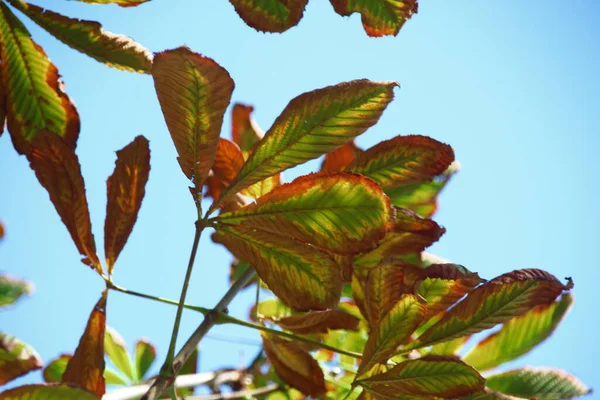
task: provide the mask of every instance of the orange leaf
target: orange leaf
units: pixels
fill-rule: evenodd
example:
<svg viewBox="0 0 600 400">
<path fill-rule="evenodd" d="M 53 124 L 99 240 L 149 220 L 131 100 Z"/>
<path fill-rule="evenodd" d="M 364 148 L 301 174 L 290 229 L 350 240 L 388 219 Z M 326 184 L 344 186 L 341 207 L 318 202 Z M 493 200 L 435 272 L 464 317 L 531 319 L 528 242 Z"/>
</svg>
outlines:
<svg viewBox="0 0 600 400">
<path fill-rule="evenodd" d="M 352 330 L 357 330 L 360 320 L 354 316 L 338 309 L 333 310 L 317 311 L 313 311 L 306 314 L 290 316 L 279 319 L 275 321 L 278 325 L 285 329 L 298 334 L 323 333 L 327 333 L 329 329 L 333 330 L 337 329 Z"/>
<path fill-rule="evenodd" d="M 3 77 L 2 79 L 3 72 L 1 67 L 0 70 L 0 135 L 1 137 L 4 130 L 4 128 L 6 117 L 6 106 L 7 108 L 6 100 L 6 96 L 7 96 L 3 83 Z"/>
<path fill-rule="evenodd" d="M 326 154 L 323 162 L 321 166 L 321 171 L 336 172 L 343 171 L 347 166 L 351 164 L 362 151 L 353 141 L 345 144 L 339 147 L 331 153 Z"/>
<path fill-rule="evenodd" d="M 104 290 L 101 297 L 95 306 L 91 313 L 85 330 L 81 338 L 78 346 L 73 356 L 69 362 L 62 378 L 62 382 L 73 384 L 96 393 L 101 397 L 105 392 L 104 367 L 105 369 L 104 352 L 104 337 L 106 325 L 106 311 L 107 295 L 108 291 Z"/>
<path fill-rule="evenodd" d="M 264 136 L 264 132 L 259 128 L 251 117 L 254 108 L 253 106 L 237 103 L 233 105 L 232 116 L 232 140 L 237 144 L 244 155 L 244 159 L 246 159 L 249 153 L 257 142 Z"/>
<path fill-rule="evenodd" d="M 211 197 L 215 200 L 219 198 L 221 194 L 235 178 L 244 162 L 243 156 L 238 146 L 234 143 L 226 139 L 220 138 L 218 144 L 213 165 L 212 166 L 213 175 L 206 180 L 207 191 L 207 195 Z"/>
</svg>

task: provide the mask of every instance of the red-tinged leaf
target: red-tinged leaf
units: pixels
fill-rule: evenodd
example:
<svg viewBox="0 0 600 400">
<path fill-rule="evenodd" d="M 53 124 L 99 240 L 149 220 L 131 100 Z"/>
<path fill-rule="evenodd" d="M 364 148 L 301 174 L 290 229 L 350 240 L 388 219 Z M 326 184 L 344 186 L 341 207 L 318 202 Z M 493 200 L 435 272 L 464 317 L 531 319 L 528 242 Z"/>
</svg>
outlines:
<svg viewBox="0 0 600 400">
<path fill-rule="evenodd" d="M 221 193 L 225 190 L 236 177 L 244 162 L 243 156 L 238 146 L 234 143 L 226 139 L 220 138 L 218 144 L 212 169 L 213 175 L 206 180 L 207 191 L 207 195 L 216 200 L 220 197 Z"/>
<path fill-rule="evenodd" d="M 1 220 L 0 223 L 0 240 L 4 239 L 5 233 L 5 229 L 4 225 Z"/>
<path fill-rule="evenodd" d="M 194 200 L 198 200 L 197 195 L 201 194 L 202 186 L 213 164 L 219 141 L 219 137 L 225 110 L 229 104 L 234 84 L 227 71 L 211 59 L 193 52 L 187 46 L 157 53 L 154 60 L 152 71 L 157 95 L 169 130 L 179 156 L 178 161 L 185 175 L 192 181 L 193 186 Z"/>
<path fill-rule="evenodd" d="M 362 14 L 362 24 L 367 34 L 372 37 L 379 37 L 387 35 L 397 35 L 399 31 L 407 20 L 417 13 L 418 9 L 418 4 L 417 0 L 330 0 L 336 12 L 343 16 L 348 16 L 356 12 Z"/>
<path fill-rule="evenodd" d="M 359 379 L 358 383 L 370 392 L 391 396 L 396 399 L 398 395 L 406 395 L 445 398 L 455 398 L 469 395 L 484 389 L 485 379 L 473 368 L 461 361 L 450 357 L 429 356 L 419 359 L 402 362 L 383 374 L 375 375 L 365 379 Z"/>
<path fill-rule="evenodd" d="M 428 137 L 422 136 L 398 136 L 392 139 L 384 141 L 361 153 L 348 168 L 352 171 L 367 176 L 374 180 L 385 189 L 403 185 L 431 181 L 434 177 L 443 173 L 454 160 L 454 153 L 451 147 Z"/>
<path fill-rule="evenodd" d="M 573 302 L 573 297 L 568 293 L 564 293 L 560 300 L 548 305 L 542 305 L 519 317 L 512 319 L 505 324 L 500 331 L 492 334 L 480 342 L 464 357 L 464 361 L 481 371 L 497 367 L 503 363 L 513 360 L 527 353 L 550 336 L 567 313 Z"/>
<path fill-rule="evenodd" d="M 3 70 L 0 66 L 0 138 L 4 130 L 6 118 L 7 103 L 6 99 L 7 95 L 6 91 L 4 87 L 3 78 Z M 3 236 L 3 226 L 0 221 L 0 240 Z M 1 52 L 0 55 L 1 57 Z"/>
<path fill-rule="evenodd" d="M 505 395 L 499 392 L 494 391 L 486 387 L 484 390 L 480 391 L 468 396 L 460 398 L 463 400 L 519 400 L 518 398 L 510 396 Z"/>
<path fill-rule="evenodd" d="M 150 153 L 148 140 L 142 136 L 137 136 L 133 141 L 118 152 L 114 171 L 107 181 L 107 208 L 104 231 L 104 240 L 106 260 L 109 275 L 112 275 L 114 264 L 127 241 L 135 223 L 145 194 L 145 186 L 148 180 L 150 168 Z"/>
<path fill-rule="evenodd" d="M 490 376 L 487 380 L 487 385 L 489 388 L 508 395 L 523 398 L 542 400 L 569 399 L 590 394 L 591 390 L 575 376 L 565 371 L 556 369 L 542 368 L 523 368 L 505 372 L 497 375 Z"/>
<path fill-rule="evenodd" d="M 276 120 L 273 125 L 257 145 L 244 165 L 237 178 L 222 197 L 224 199 L 255 183 L 295 166 L 319 157 L 350 141 L 376 123 L 393 97 L 393 90 L 398 84 L 394 82 L 373 82 L 366 80 L 356 80 L 304 93 L 292 100 Z M 215 203 L 213 210 L 219 205 Z"/>
<path fill-rule="evenodd" d="M 340 146 L 332 152 L 325 155 L 323 162 L 321 166 L 321 171 L 334 172 L 339 172 L 344 170 L 347 166 L 351 164 L 362 151 L 353 141 Z"/>
<path fill-rule="evenodd" d="M 15 149 L 22 154 L 29 154 L 31 150 L 31 142 L 41 131 L 46 130 L 62 138 L 68 148 L 74 149 L 78 138 L 80 123 L 77 111 L 64 91 L 64 85 L 59 80 L 58 70 L 50 61 L 41 47 L 32 41 L 29 32 L 5 4 L 0 3 L 0 52 L 3 86 L 6 96 L 6 112 L 7 124 Z"/>
<path fill-rule="evenodd" d="M 137 376 L 137 380 L 140 381 L 144 380 L 145 376 L 152 364 L 156 358 L 156 350 L 155 346 L 151 344 L 148 340 L 143 339 L 136 341 L 135 350 L 135 360 Z"/>
<path fill-rule="evenodd" d="M 66 384 L 51 384 L 47 385 L 37 384 L 32 385 L 26 385 L 11 389 L 0 394 L 0 400 L 85 400 L 100 400 L 100 397 L 93 393 L 78 387 Z"/>
<path fill-rule="evenodd" d="M 93 266 L 101 275 L 103 271 L 96 253 L 96 247 L 92 231 L 84 183 L 78 158 L 74 151 L 66 142 L 56 135 L 48 131 L 41 131 L 32 142 L 32 152 L 26 156 L 41 185 L 48 191 L 50 198 L 63 222 L 67 228 L 79 252 L 86 257 L 81 261 L 88 265 Z"/>
<path fill-rule="evenodd" d="M 230 0 L 236 11 L 246 24 L 259 31 L 266 32 L 283 32 L 298 24 L 303 15 L 308 0 Z"/>
<path fill-rule="evenodd" d="M 116 4 L 122 7 L 134 7 L 147 2 L 151 0 L 75 0 L 82 2 L 92 4 Z"/>
<path fill-rule="evenodd" d="M 145 48 L 127 36 L 106 32 L 98 22 L 71 18 L 62 15 L 25 2 L 20 0 L 8 0 L 10 4 L 24 13 L 48 32 L 67 45 L 109 66 L 128 71 L 149 73 L 152 65 L 152 54 Z"/>
<path fill-rule="evenodd" d="M 359 376 L 363 373 L 368 372 L 372 367 L 378 363 L 384 363 L 395 354 L 398 347 L 409 339 L 414 330 L 423 322 L 423 318 L 426 312 L 426 305 L 422 299 L 414 295 L 407 294 L 402 296 L 398 302 L 382 317 L 379 324 L 373 327 L 363 353 L 363 359 L 357 374 Z"/>
<path fill-rule="evenodd" d="M 372 330 L 375 329 L 379 324 L 382 318 L 399 302 L 403 295 L 407 293 L 404 284 L 404 267 L 391 264 L 382 264 L 369 270 L 364 288 L 364 297 L 366 317 Z"/>
<path fill-rule="evenodd" d="M 306 314 L 290 316 L 279 319 L 274 321 L 284 329 L 291 331 L 298 334 L 326 333 L 330 330 L 342 329 L 347 330 L 357 330 L 360 320 L 357 318 L 341 310 L 335 309 L 336 310 L 313 311 Z"/>
<path fill-rule="evenodd" d="M 390 227 L 394 212 L 388 199 L 374 182 L 359 175 L 348 173 L 318 173 L 300 177 L 290 183 L 278 187 L 256 201 L 238 210 L 221 214 L 217 219 L 223 224 L 246 224 L 274 234 L 292 237 L 338 254 L 352 254 L 371 248 L 382 238 Z"/>
<path fill-rule="evenodd" d="M 105 290 L 97 303 L 91 313 L 85 330 L 81 338 L 78 346 L 63 375 L 62 379 L 62 383 L 73 384 L 95 393 L 101 397 L 105 392 L 105 380 L 103 375 L 105 367 L 104 354 L 104 339 L 106 324 L 106 307 L 108 290 Z"/>
<path fill-rule="evenodd" d="M 45 382 L 50 383 L 59 383 L 62 381 L 62 377 L 66 369 L 68 364 L 72 357 L 72 355 L 68 354 L 62 354 L 62 355 L 53 360 L 46 365 L 43 370 L 43 378 Z"/>
<path fill-rule="evenodd" d="M 277 375 L 286 383 L 292 387 L 297 389 L 308 396 L 317 397 L 323 394 L 327 391 L 325 385 L 323 372 L 316 361 L 302 348 L 300 344 L 282 339 L 277 336 L 268 334 L 261 332 L 263 340 L 263 347 L 268 359 L 273 366 Z"/>
<path fill-rule="evenodd" d="M 19 300 L 23 295 L 31 294 L 34 290 L 33 284 L 24 280 L 0 272 L 0 309 L 13 304 Z"/>
<path fill-rule="evenodd" d="M 537 269 L 523 269 L 504 274 L 478 287 L 469 293 L 462 301 L 445 313 L 441 319 L 432 326 L 415 341 L 407 346 L 404 351 L 422 347 L 476 333 L 502 323 L 526 313 L 538 306 L 551 304 L 563 291 L 572 289 L 572 281 L 564 286 L 557 278 L 547 272 Z"/>
<path fill-rule="evenodd" d="M 238 258 L 247 261 L 257 272 L 260 277 L 279 298 L 287 305 L 299 311 L 320 310 L 335 308 L 341 296 L 342 284 L 341 274 L 339 266 L 328 253 L 308 244 L 283 236 L 245 226 L 229 226 L 219 225 L 216 234 L 212 236 L 214 241 L 223 245 Z"/>
<path fill-rule="evenodd" d="M 254 110 L 253 106 L 237 103 L 233 105 L 232 114 L 232 140 L 238 145 L 244 156 L 244 160 L 247 158 L 252 149 L 264 136 L 264 132 L 260 129 L 256 123 L 251 117 L 251 115 Z"/>
<path fill-rule="evenodd" d="M 17 338 L 11 335 L 0 332 L 0 385 L 4 385 L 14 379 L 27 373 L 41 368 L 43 364 L 41 358 L 34 349 Z"/>
</svg>

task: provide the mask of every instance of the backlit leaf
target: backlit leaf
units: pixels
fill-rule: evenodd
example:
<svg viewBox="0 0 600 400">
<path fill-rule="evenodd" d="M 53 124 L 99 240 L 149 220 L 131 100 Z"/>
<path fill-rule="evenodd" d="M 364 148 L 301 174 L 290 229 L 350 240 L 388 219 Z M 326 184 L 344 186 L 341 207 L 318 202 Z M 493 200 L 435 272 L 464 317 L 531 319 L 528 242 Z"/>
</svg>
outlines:
<svg viewBox="0 0 600 400">
<path fill-rule="evenodd" d="M 64 91 L 64 85 L 58 80 L 59 76 L 58 71 L 47 57 L 43 49 L 32 40 L 29 32 L 5 4 L 0 3 L 0 53 L 3 87 L 6 92 L 6 112 L 7 124 L 15 149 L 23 155 L 31 152 L 31 142 L 41 130 L 46 130 L 62 138 L 67 148 L 74 149 L 78 138 L 80 123 L 77 111 Z"/>
<path fill-rule="evenodd" d="M 286 317 L 294 314 L 294 311 L 289 307 L 282 303 L 280 299 L 276 298 L 271 298 L 263 301 L 252 307 L 249 313 L 250 319 L 255 320 L 254 316 L 257 314 L 259 318 L 274 319 L 278 319 Z"/>
<path fill-rule="evenodd" d="M 344 171 L 346 167 L 351 164 L 362 151 L 362 150 L 357 147 L 354 141 L 343 144 L 332 152 L 325 155 L 324 161 L 321 166 L 321 171 L 334 172 Z"/>
<path fill-rule="evenodd" d="M 7 95 L 6 91 L 4 87 L 3 72 L 2 68 L 0 66 L 0 138 L 4 130 L 5 123 L 6 119 L 7 99 L 6 100 Z M 0 240 L 3 236 L 3 226 L 0 221 Z M 0 55 L 1 57 L 1 52 Z"/>
<path fill-rule="evenodd" d="M 351 171 L 367 176 L 374 180 L 385 189 L 396 186 L 429 181 L 434 177 L 443 173 L 454 160 L 454 153 L 451 147 L 428 137 L 414 135 L 416 136 L 398 136 L 392 139 L 384 141 L 361 153 L 349 167 Z"/>
<path fill-rule="evenodd" d="M 120 373 L 108 367 L 106 367 L 104 371 L 105 384 L 108 385 L 125 386 L 129 384 L 127 379 Z"/>
<path fill-rule="evenodd" d="M 90 314 L 87 325 L 76 350 L 72 358 L 69 362 L 62 378 L 62 383 L 73 384 L 96 393 L 100 398 L 105 392 L 105 380 L 103 375 L 105 366 L 104 355 L 104 339 L 106 324 L 106 307 L 108 290 L 104 289 L 101 297 Z"/>
<path fill-rule="evenodd" d="M 369 270 L 364 288 L 364 296 L 366 316 L 370 326 L 373 329 L 378 326 L 381 320 L 398 302 L 404 294 L 412 292 L 406 292 L 404 284 L 404 267 L 397 265 L 384 263 Z"/>
<path fill-rule="evenodd" d="M 221 223 L 234 224 L 246 224 L 275 234 L 290 236 L 336 253 L 350 254 L 371 248 L 384 236 L 391 223 L 393 208 L 379 187 L 370 180 L 359 175 L 347 173 L 321 173 L 303 176 L 290 183 L 278 187 L 256 201 L 238 210 L 221 214 L 218 219 Z"/>
<path fill-rule="evenodd" d="M 564 290 L 572 289 L 572 281 L 565 286 L 555 277 L 547 272 L 537 269 L 523 269 L 504 274 L 476 288 L 463 300 L 444 314 L 444 316 L 404 350 L 418 348 L 463 336 L 471 335 L 524 314 L 538 306 L 551 304 Z"/>
<path fill-rule="evenodd" d="M 135 361 L 138 380 L 143 380 L 150 367 L 154 361 L 156 357 L 156 350 L 155 346 L 145 339 L 141 339 L 136 342 L 135 349 Z"/>
<path fill-rule="evenodd" d="M 41 358 L 34 349 L 17 338 L 11 335 L 0 332 L 0 386 L 10 381 L 27 373 L 41 368 L 43 364 Z"/>
<path fill-rule="evenodd" d="M 432 355 L 447 356 L 451 356 L 455 355 L 461 349 L 465 343 L 471 336 L 464 336 L 466 337 L 461 337 L 448 341 L 442 342 L 432 346 L 428 354 Z"/>
<path fill-rule="evenodd" d="M 230 100 L 234 84 L 227 71 L 211 59 L 193 52 L 186 46 L 157 53 L 154 60 L 152 71 L 157 95 L 169 130 L 179 156 L 178 161 L 184 173 L 193 183 L 192 191 L 197 195 L 201 193 L 202 186 L 214 161 L 224 114 Z"/>
<path fill-rule="evenodd" d="M 25 2 L 20 0 L 9 0 L 9 3 L 24 13 L 39 25 L 65 44 L 109 66 L 128 71 L 149 73 L 152 65 L 152 54 L 145 48 L 127 36 L 106 32 L 98 22 L 71 18 L 62 15 Z"/>
<path fill-rule="evenodd" d="M 256 143 L 260 141 L 264 135 L 264 132 L 262 131 L 251 117 L 254 108 L 253 106 L 237 103 L 233 105 L 232 114 L 232 140 L 239 146 L 245 160 Z"/>
<path fill-rule="evenodd" d="M 148 142 L 143 136 L 137 136 L 133 141 L 118 152 L 114 171 L 107 181 L 107 208 L 104 231 L 105 233 L 104 240 L 106 260 L 109 275 L 112 275 L 114 264 L 128 239 L 137 218 L 140 207 L 145 194 L 145 186 L 148 179 L 150 167 L 150 152 Z"/>
<path fill-rule="evenodd" d="M 402 394 L 416 396 L 432 396 L 444 398 L 454 398 L 468 395 L 477 391 L 483 390 L 485 381 L 476 370 L 461 361 L 450 357 L 428 356 L 420 359 L 406 361 L 397 365 L 385 373 L 358 380 L 359 384 L 369 391 L 398 398 L 397 396 Z"/>
<path fill-rule="evenodd" d="M 131 364 L 131 360 L 124 341 L 120 334 L 117 331 L 110 327 L 106 327 L 104 338 L 104 351 L 110 360 L 116 368 L 131 380 L 134 379 L 133 369 Z"/>
<path fill-rule="evenodd" d="M 359 319 L 339 309 L 333 309 L 335 310 L 313 311 L 306 314 L 285 317 L 275 321 L 282 328 L 293 332 L 299 334 L 322 333 L 326 333 L 330 330 L 342 329 L 347 330 L 354 330 L 358 329 Z"/>
<path fill-rule="evenodd" d="M 549 337 L 569 310 L 573 300 L 571 294 L 565 293 L 559 300 L 550 305 L 540 305 L 522 316 L 512 319 L 505 324 L 500 331 L 492 334 L 479 343 L 464 357 L 464 361 L 481 371 L 490 369 L 517 358 L 527 353 L 534 347 Z"/>
<path fill-rule="evenodd" d="M 2 273 L 0 273 L 0 308 L 13 304 L 24 295 L 29 294 L 33 292 L 33 285 L 28 282 L 12 276 Z"/>
<path fill-rule="evenodd" d="M 235 181 L 222 198 L 229 196 L 252 184 L 290 168 L 316 158 L 337 148 L 362 133 L 375 124 L 393 97 L 393 89 L 398 84 L 394 82 L 373 82 L 366 80 L 356 80 L 304 93 L 292 100 L 276 120 L 273 125 L 254 149 Z"/>
<path fill-rule="evenodd" d="M 58 383 L 62 381 L 62 377 L 66 369 L 68 364 L 72 357 L 72 355 L 68 354 L 63 354 L 50 362 L 44 367 L 43 372 L 43 377 L 45 382 L 50 383 Z"/>
<path fill-rule="evenodd" d="M 465 397 L 462 397 L 461 400 L 519 400 L 516 397 L 508 396 L 496 391 L 494 391 L 486 387 L 484 390 L 475 393 Z"/>
<path fill-rule="evenodd" d="M 78 1 L 91 4 L 116 4 L 122 7 L 132 7 L 137 6 L 146 2 L 151 1 L 149 0 L 76 0 Z"/>
<path fill-rule="evenodd" d="M 278 297 L 287 305 L 300 311 L 311 310 L 322 310 L 335 307 L 340 299 L 342 287 L 341 273 L 339 266 L 329 254 L 313 246 L 284 236 L 245 226 L 229 226 L 219 225 L 217 234 L 213 235 L 213 240 L 224 245 L 238 258 L 245 260 L 254 267 L 261 278 Z"/>
<path fill-rule="evenodd" d="M 487 380 L 487 386 L 492 389 L 508 395 L 524 398 L 543 400 L 570 399 L 591 393 L 590 389 L 577 378 L 565 371 L 556 369 L 542 368 L 523 368 L 505 372 L 497 375 L 490 376 Z"/>
<path fill-rule="evenodd" d="M 89 391 L 80 388 L 65 384 L 51 384 L 49 385 L 35 384 L 22 386 L 8 390 L 0 394 L 0 400 L 84 400 L 99 400 L 100 398 L 95 394 Z"/>
<path fill-rule="evenodd" d="M 268 32 L 283 32 L 298 24 L 303 15 L 308 0 L 229 0 L 234 7 L 239 16 L 243 19 L 245 23 L 259 31 Z"/>
<path fill-rule="evenodd" d="M 73 149 L 67 145 L 65 141 L 48 131 L 41 131 L 32 142 L 33 151 L 27 157 L 41 185 L 48 191 L 50 198 L 63 222 L 67 228 L 79 252 L 86 257 L 81 261 L 88 265 L 93 266 L 98 272 L 102 274 L 102 267 L 96 254 L 96 247 L 92 231 L 84 183 L 78 158 Z"/>
<path fill-rule="evenodd" d="M 216 200 L 220 197 L 221 193 L 225 190 L 236 177 L 244 162 L 243 156 L 238 146 L 234 143 L 226 139 L 220 138 L 218 144 L 212 169 L 213 175 L 206 181 L 207 189 L 207 195 Z"/>
<path fill-rule="evenodd" d="M 269 360 L 273 366 L 277 374 L 285 383 L 307 395 L 314 397 L 318 397 L 327 391 L 325 385 L 323 372 L 316 361 L 298 343 L 285 340 L 277 336 L 268 334 L 261 332 L 263 340 L 263 347 Z"/>
<path fill-rule="evenodd" d="M 411 18 L 418 10 L 418 4 L 417 0 L 330 0 L 336 12 L 343 16 L 348 16 L 355 12 L 362 14 L 362 24 L 367 34 L 372 37 L 378 37 L 386 35 L 397 35 L 399 31 L 407 20 Z"/>
</svg>

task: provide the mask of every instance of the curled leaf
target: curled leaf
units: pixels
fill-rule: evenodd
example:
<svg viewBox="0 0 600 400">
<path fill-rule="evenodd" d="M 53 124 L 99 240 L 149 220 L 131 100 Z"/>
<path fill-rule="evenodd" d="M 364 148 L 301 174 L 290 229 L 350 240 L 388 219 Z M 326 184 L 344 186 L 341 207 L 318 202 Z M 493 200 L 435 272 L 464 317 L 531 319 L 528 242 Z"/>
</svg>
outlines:
<svg viewBox="0 0 600 400">
<path fill-rule="evenodd" d="M 330 0 L 336 12 L 343 16 L 348 16 L 355 12 L 362 14 L 362 24 L 367 34 L 372 37 L 378 37 L 388 35 L 397 35 L 399 31 L 407 20 L 417 13 L 418 9 L 418 4 L 417 0 Z"/>
<path fill-rule="evenodd" d="M 298 24 L 303 15 L 308 0 L 229 0 L 234 7 L 239 16 L 251 27 L 259 31 L 268 32 L 283 32 Z"/>
</svg>

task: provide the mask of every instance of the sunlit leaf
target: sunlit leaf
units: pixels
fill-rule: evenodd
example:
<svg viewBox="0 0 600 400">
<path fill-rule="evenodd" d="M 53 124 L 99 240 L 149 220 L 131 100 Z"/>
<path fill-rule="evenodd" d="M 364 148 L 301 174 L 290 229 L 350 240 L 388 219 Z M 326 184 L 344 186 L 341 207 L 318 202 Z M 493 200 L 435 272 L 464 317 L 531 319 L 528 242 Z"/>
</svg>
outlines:
<svg viewBox="0 0 600 400">
<path fill-rule="evenodd" d="M 32 284 L 24 280 L 2 273 L 0 273 L 0 308 L 13 304 L 23 296 L 32 293 L 34 289 Z"/>
<path fill-rule="evenodd" d="M 555 277 L 547 272 L 537 269 L 523 269 L 504 274 L 476 288 L 463 300 L 444 314 L 442 318 L 405 349 L 406 350 L 418 348 L 463 336 L 471 335 L 524 314 L 538 306 L 551 304 L 563 291 L 571 289 L 573 285 L 571 281 L 565 286 Z"/>
<path fill-rule="evenodd" d="M 542 368 L 524 368 L 509 371 L 488 377 L 487 380 L 487 386 L 492 389 L 508 395 L 524 398 L 542 400 L 570 399 L 591 393 L 591 390 L 576 377 L 568 372 L 556 369 Z"/>
<path fill-rule="evenodd" d="M 353 141 L 344 144 L 332 152 L 325 155 L 323 162 L 321 166 L 321 171 L 334 172 L 343 171 L 347 166 L 351 164 L 362 151 Z"/>
<path fill-rule="evenodd" d="M 313 311 L 306 314 L 290 316 L 279 319 L 275 322 L 284 329 L 291 331 L 298 334 L 322 333 L 326 333 L 330 330 L 342 329 L 347 330 L 356 330 L 360 321 L 358 318 L 338 309 L 333 310 L 317 311 Z"/>
<path fill-rule="evenodd" d="M 154 60 L 152 71 L 157 95 L 169 130 L 179 156 L 178 161 L 185 175 L 192 181 L 194 194 L 198 195 L 214 161 L 224 114 L 230 100 L 234 84 L 227 71 L 211 59 L 193 52 L 186 46 L 157 53 Z"/>
<path fill-rule="evenodd" d="M 516 397 L 508 396 L 496 391 L 494 391 L 486 387 L 484 390 L 476 392 L 468 396 L 462 397 L 461 400 L 519 400 Z"/>
<path fill-rule="evenodd" d="M 261 278 L 278 297 L 287 305 L 300 311 L 311 310 L 322 310 L 335 307 L 340 299 L 342 287 L 340 267 L 328 253 L 308 244 L 287 237 L 244 226 L 227 226 L 221 225 L 217 227 L 218 233 L 213 236 L 213 240 L 224 245 L 238 258 L 245 260 L 254 267 Z"/>
<path fill-rule="evenodd" d="M 264 132 L 260 129 L 256 123 L 251 117 L 254 108 L 253 106 L 237 103 L 233 105 L 232 114 L 232 140 L 237 144 L 244 155 L 245 160 L 256 143 L 260 141 L 264 135 Z"/>
<path fill-rule="evenodd" d="M 369 249 L 383 237 L 390 226 L 394 211 L 388 199 L 377 185 L 370 180 L 359 175 L 347 173 L 320 173 L 303 176 L 290 183 L 278 187 L 256 201 L 238 210 L 221 214 L 218 219 L 221 223 L 234 224 L 246 224 L 275 234 L 290 236 L 336 253 L 350 254 Z"/>
<path fill-rule="evenodd" d="M 479 343 L 464 357 L 464 361 L 481 371 L 490 369 L 517 358 L 527 353 L 533 348 L 551 335 L 568 311 L 573 301 L 572 295 L 566 293 L 557 301 L 550 305 L 542 305 L 535 308 L 528 313 L 507 322 L 500 331 L 492 334 Z"/>
<path fill-rule="evenodd" d="M 378 37 L 386 35 L 397 35 L 399 31 L 407 20 L 411 18 L 418 10 L 418 4 L 417 0 L 330 0 L 336 12 L 343 16 L 348 16 L 355 12 L 362 14 L 362 24 L 367 34 L 372 37 Z"/>
<path fill-rule="evenodd" d="M 137 380 L 143 380 L 146 374 L 154 361 L 156 357 L 156 350 L 155 346 L 151 344 L 148 340 L 142 339 L 136 342 L 135 347 L 135 360 L 137 376 Z"/>
<path fill-rule="evenodd" d="M 65 44 L 107 65 L 120 69 L 137 72 L 150 72 L 152 61 L 152 54 L 145 48 L 127 36 L 106 32 L 98 22 L 71 18 L 62 15 L 25 2 L 20 0 L 9 0 L 9 3 L 24 13 L 39 25 Z"/>
<path fill-rule="evenodd" d="M 106 385 L 111 385 L 124 386 L 130 384 L 121 374 L 115 371 L 110 368 L 106 367 L 104 371 L 104 376 Z"/>
<path fill-rule="evenodd" d="M 7 98 L 6 100 L 7 94 L 4 85 L 3 74 L 3 70 L 0 66 L 0 137 L 3 135 L 6 118 L 7 102 Z M 0 240 L 4 235 L 4 229 L 2 224 L 0 221 Z M 1 57 L 1 52 L 0 55 Z"/>
<path fill-rule="evenodd" d="M 373 82 L 366 80 L 356 80 L 304 93 L 292 100 L 276 120 L 273 125 L 257 145 L 240 172 L 236 180 L 222 197 L 230 196 L 254 183 L 329 152 L 358 136 L 378 121 L 385 108 L 393 98 L 393 89 L 398 84 L 394 82 Z"/>
<path fill-rule="evenodd" d="M 133 369 L 131 363 L 131 358 L 125 344 L 124 340 L 118 332 L 112 328 L 107 326 L 104 335 L 104 351 L 110 360 L 116 368 L 131 380 L 134 379 Z"/>
<path fill-rule="evenodd" d="M 218 144 L 212 169 L 213 174 L 206 180 L 207 192 L 206 194 L 216 200 L 220 197 L 222 193 L 236 177 L 244 162 L 243 156 L 238 146 L 234 143 L 226 139 L 220 138 Z"/>
<path fill-rule="evenodd" d="M 43 364 L 41 358 L 34 349 L 17 338 L 11 335 L 0 332 L 0 386 L 27 373 L 41 368 Z"/>
<path fill-rule="evenodd" d="M 148 141 L 142 136 L 137 136 L 132 142 L 117 152 L 117 158 L 114 171 L 107 181 L 107 208 L 104 231 L 105 233 L 104 240 L 106 260 L 109 275 L 112 275 L 114 264 L 128 239 L 137 218 L 140 207 L 145 194 L 145 186 L 148 179 L 150 167 L 150 153 Z"/>
<path fill-rule="evenodd" d="M 447 356 L 451 356 L 455 355 L 461 349 L 465 343 L 471 336 L 460 337 L 449 341 L 442 342 L 432 346 L 428 354 L 432 355 Z"/>
<path fill-rule="evenodd" d="M 66 384 L 51 384 L 47 385 L 35 384 L 22 386 L 8 390 L 0 394 L 0 400 L 74 400 L 99 400 L 100 398 L 96 394 L 78 387 L 73 386 Z"/>
<path fill-rule="evenodd" d="M 484 389 L 485 380 L 476 370 L 461 361 L 450 357 L 428 356 L 420 359 L 406 361 L 397 365 L 385 373 L 358 380 L 359 384 L 369 391 L 398 398 L 397 395 L 432 396 L 444 398 L 454 398 L 471 394 Z"/>
<path fill-rule="evenodd" d="M 314 397 L 318 397 L 326 392 L 323 372 L 316 361 L 298 343 L 285 340 L 277 336 L 268 334 L 261 332 L 263 340 L 263 347 L 269 360 L 273 366 L 277 374 L 284 382 L 305 394 Z"/>
<path fill-rule="evenodd" d="M 151 1 L 149 0 L 75 0 L 82 2 L 92 4 L 116 4 L 122 7 L 132 7 L 137 6 L 146 2 Z"/>
<path fill-rule="evenodd" d="M 234 7 L 239 16 L 243 19 L 245 23 L 259 31 L 268 32 L 283 32 L 298 24 L 303 15 L 308 0 L 229 0 Z"/>
<path fill-rule="evenodd" d="M 276 298 L 272 298 L 261 301 L 258 305 L 252 307 L 249 313 L 249 317 L 254 320 L 254 317 L 257 313 L 259 318 L 274 319 L 278 319 L 286 317 L 294 314 L 294 311 L 289 307 L 282 303 L 280 299 Z"/>
<path fill-rule="evenodd" d="M 72 358 L 69 362 L 62 378 L 63 383 L 73 384 L 96 393 L 100 397 L 105 393 L 105 380 L 103 375 L 105 366 L 104 355 L 104 339 L 106 324 L 106 307 L 108 290 L 104 290 L 101 297 L 90 314 L 87 325 L 76 350 Z"/>
<path fill-rule="evenodd" d="M 381 320 L 400 300 L 404 294 L 411 293 L 412 290 L 407 291 L 404 286 L 405 270 L 404 266 L 384 263 L 369 270 L 364 288 L 364 297 L 366 316 L 370 326 L 374 328 L 378 326 Z"/>
<path fill-rule="evenodd" d="M 15 149 L 23 155 L 31 152 L 31 142 L 41 130 L 46 130 L 62 138 L 66 147 L 74 149 L 78 138 L 80 123 L 78 113 L 65 92 L 57 70 L 47 57 L 43 49 L 32 40 L 28 31 L 4 3 L 0 3 L 0 54 L 3 84 L 6 95 L 6 112 L 7 124 Z"/>
<path fill-rule="evenodd" d="M 58 357 L 50 362 L 44 367 L 43 372 L 43 377 L 45 382 L 50 383 L 59 383 L 62 381 L 62 377 L 67 367 L 68 363 L 71 359 L 73 355 L 67 354 L 63 354 Z"/>
<path fill-rule="evenodd" d="M 97 257 L 94 236 L 91 230 L 91 225 L 84 183 L 78 158 L 73 149 L 67 145 L 65 141 L 48 131 L 41 131 L 32 142 L 33 149 L 31 153 L 27 155 L 31 167 L 34 171 L 41 185 L 48 191 L 50 198 L 63 222 L 67 228 L 79 252 L 86 257 L 81 261 L 88 265 L 93 266 L 98 272 L 102 274 L 102 267 Z"/>
</svg>

